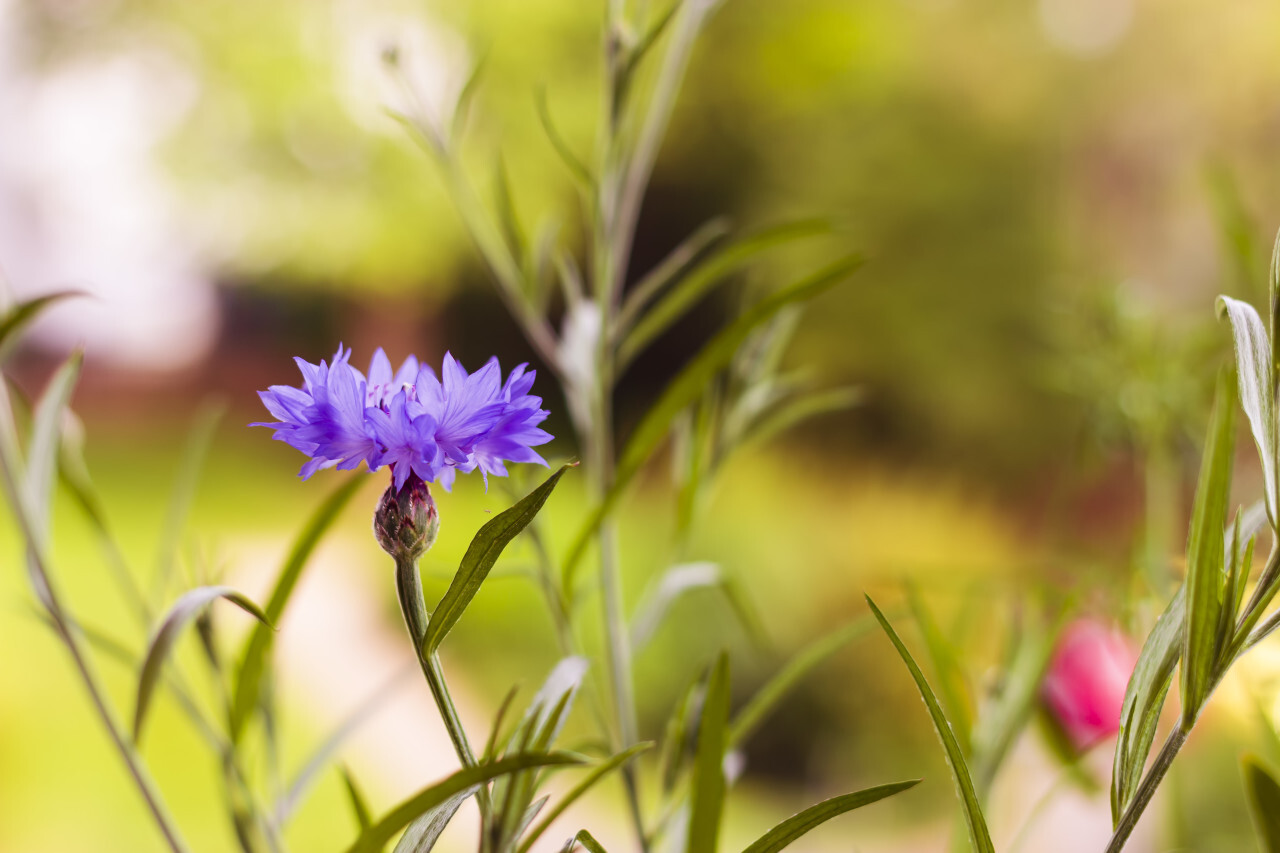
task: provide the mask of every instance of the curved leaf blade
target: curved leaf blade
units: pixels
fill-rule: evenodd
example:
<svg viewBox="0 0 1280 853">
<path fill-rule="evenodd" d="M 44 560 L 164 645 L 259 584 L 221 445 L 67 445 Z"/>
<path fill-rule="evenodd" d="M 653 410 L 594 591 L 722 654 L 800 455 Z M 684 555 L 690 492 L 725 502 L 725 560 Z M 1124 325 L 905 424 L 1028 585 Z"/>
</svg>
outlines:
<svg viewBox="0 0 1280 853">
<path fill-rule="evenodd" d="M 1242 760 L 1242 765 L 1249 808 L 1261 848 L 1264 853 L 1280 853 L 1280 783 L 1256 756 L 1245 756 Z"/>
<path fill-rule="evenodd" d="M 489 781 L 510 773 L 537 767 L 580 764 L 582 759 L 566 753 L 551 753 L 537 755 L 523 754 L 460 770 L 440 782 L 423 789 L 401 803 L 363 832 L 348 849 L 346 853 L 377 853 L 398 832 L 417 818 L 463 792 L 472 790 Z"/>
<path fill-rule="evenodd" d="M 965 759 L 949 723 L 933 691 L 903 642 L 871 598 L 867 595 L 867 601 L 878 622 L 888 636 L 910 673 L 925 704 L 936 732 L 943 745 L 945 755 L 960 797 L 971 842 L 976 853 L 994 853 L 994 847 L 974 787 Z"/>
<path fill-rule="evenodd" d="M 429 810 L 411 823 L 404 833 L 394 849 L 393 853 L 430 853 L 447 825 L 466 800 L 476 792 L 474 786 L 451 797 Z"/>
<path fill-rule="evenodd" d="M 363 475 L 354 475 L 334 490 L 316 510 L 294 542 L 278 576 L 265 610 L 269 623 L 278 624 L 302 572 L 319 541 L 333 524 L 341 511 L 365 481 Z M 240 660 L 230 717 L 232 742 L 237 744 L 253 709 L 257 706 L 267 655 L 273 640 L 273 631 L 265 625 L 256 625 L 246 642 Z"/>
<path fill-rule="evenodd" d="M 0 361 L 4 357 L 17 341 L 19 333 L 48 308 L 57 303 L 69 298 L 84 295 L 81 291 L 66 290 L 51 293 L 20 302 L 10 307 L 0 318 Z"/>
<path fill-rule="evenodd" d="M 220 598 L 227 600 L 254 616 L 270 630 L 268 617 L 251 599 L 232 588 L 224 586 L 208 586 L 194 589 L 183 595 L 172 605 L 148 646 L 139 677 L 133 728 L 133 741 L 137 742 L 140 738 L 147 711 L 164 663 L 182 630 L 208 605 Z"/>
<path fill-rule="evenodd" d="M 470 603 L 505 548 L 532 520 L 541 509 L 563 475 L 570 468 L 576 466 L 576 462 L 563 465 L 542 484 L 521 500 L 486 523 L 473 538 L 450 585 L 429 619 L 423 642 L 423 648 L 426 654 L 434 653 Z"/>
<path fill-rule="evenodd" d="M 1272 357 L 1272 345 L 1266 329 L 1256 310 L 1249 304 L 1224 295 L 1218 298 L 1219 311 L 1229 318 L 1234 338 L 1240 402 L 1246 413 L 1261 460 L 1268 515 L 1274 525 L 1277 521 L 1277 505 L 1278 491 L 1276 463 L 1277 441 L 1274 392 L 1275 388 L 1275 373 Z"/>
<path fill-rule="evenodd" d="M 742 853 L 777 853 L 816 827 L 837 816 L 904 791 L 918 784 L 920 780 L 910 780 L 875 787 L 831 798 L 806 809 L 779 824 L 745 849 Z"/>
<path fill-rule="evenodd" d="M 690 818 L 685 849 L 689 851 L 716 851 L 722 815 L 726 784 L 723 766 L 728 738 L 728 725 L 730 694 L 730 672 L 728 655 L 722 652 L 711 675 L 698 730 L 698 740 L 694 762 L 690 796 Z"/>
<path fill-rule="evenodd" d="M 652 748 L 654 742 L 642 742 L 614 755 L 594 768 L 591 773 L 564 795 L 556 805 L 552 807 L 538 823 L 527 832 L 516 853 L 528 853 L 529 849 L 559 816 L 600 781 L 640 753 Z"/>
</svg>

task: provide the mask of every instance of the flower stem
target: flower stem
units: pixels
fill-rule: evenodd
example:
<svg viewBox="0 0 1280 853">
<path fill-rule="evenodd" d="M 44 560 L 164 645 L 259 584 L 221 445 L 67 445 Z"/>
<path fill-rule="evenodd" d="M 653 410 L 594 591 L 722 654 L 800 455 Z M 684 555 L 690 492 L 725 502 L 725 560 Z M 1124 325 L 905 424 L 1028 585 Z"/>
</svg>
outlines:
<svg viewBox="0 0 1280 853">
<path fill-rule="evenodd" d="M 1177 754 L 1185 743 L 1189 734 L 1189 728 L 1178 725 L 1171 731 L 1160 752 L 1147 772 L 1129 805 L 1122 814 L 1111 839 L 1106 849 L 1106 853 L 1120 853 L 1163 779 Z"/>
<path fill-rule="evenodd" d="M 459 760 L 464 768 L 476 766 L 477 761 L 459 717 L 437 656 L 426 652 L 423 642 L 429 621 L 417 561 L 412 559 L 396 559 L 396 587 L 403 615 L 425 678 Z M 482 786 L 477 794 L 482 814 L 487 818 L 489 811 L 488 790 Z"/>
</svg>

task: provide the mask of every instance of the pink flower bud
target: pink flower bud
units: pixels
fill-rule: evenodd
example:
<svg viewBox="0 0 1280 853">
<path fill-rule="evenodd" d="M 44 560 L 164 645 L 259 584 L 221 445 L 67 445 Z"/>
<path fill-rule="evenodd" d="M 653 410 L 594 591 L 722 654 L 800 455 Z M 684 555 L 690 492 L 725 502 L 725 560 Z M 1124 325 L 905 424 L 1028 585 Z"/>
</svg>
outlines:
<svg viewBox="0 0 1280 853">
<path fill-rule="evenodd" d="M 1125 690 L 1136 661 L 1136 655 L 1126 638 L 1121 633 L 1096 621 L 1081 619 L 1069 625 L 1061 635 L 1041 687 L 1041 698 L 1073 745 L 1082 751 L 1118 732 Z"/>
</svg>

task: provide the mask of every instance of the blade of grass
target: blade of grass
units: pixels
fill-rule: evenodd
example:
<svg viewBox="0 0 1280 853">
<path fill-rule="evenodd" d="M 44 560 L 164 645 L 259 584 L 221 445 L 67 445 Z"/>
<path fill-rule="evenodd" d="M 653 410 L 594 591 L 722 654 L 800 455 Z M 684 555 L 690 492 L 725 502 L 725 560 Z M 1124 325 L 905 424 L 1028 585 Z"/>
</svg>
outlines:
<svg viewBox="0 0 1280 853">
<path fill-rule="evenodd" d="M 961 801 L 971 843 L 976 853 L 994 853 L 994 849 L 966 762 L 951 727 L 933 691 L 910 653 L 881 611 L 868 596 L 867 601 L 876 619 L 891 641 L 909 671 L 926 706 L 935 730 L 941 742 Z"/>
<path fill-rule="evenodd" d="M 1280 786 L 1275 777 L 1256 756 L 1247 755 L 1242 758 L 1242 765 L 1249 809 L 1257 835 L 1262 853 L 1280 853 Z"/>
<path fill-rule="evenodd" d="M 780 823 L 745 849 L 742 853 L 775 853 L 782 850 L 816 827 L 835 817 L 894 795 L 917 785 L 920 780 L 910 780 L 875 787 L 831 798 L 808 808 Z"/>
<path fill-rule="evenodd" d="M 270 629 L 270 624 L 266 614 L 248 597 L 230 587 L 222 586 L 208 586 L 191 590 L 179 598 L 169 609 L 148 646 L 138 680 L 133 731 L 134 743 L 140 740 L 142 729 L 153 692 L 160 677 L 163 665 L 182 630 L 194 619 L 203 608 L 220 598 L 227 600 L 254 616 Z"/>
<path fill-rule="evenodd" d="M 613 756 L 593 769 L 591 773 L 564 795 L 537 824 L 528 831 L 517 849 L 517 853 L 527 853 L 532 846 L 554 821 L 576 801 L 603 779 L 635 756 L 653 747 L 653 742 L 642 742 Z"/>
<path fill-rule="evenodd" d="M 1235 404 L 1234 383 L 1228 371 L 1220 371 L 1209 435 L 1205 445 L 1193 507 L 1187 554 L 1187 627 L 1184 637 L 1181 677 L 1182 721 L 1188 731 L 1194 724 L 1214 681 L 1221 650 L 1218 644 L 1221 615 L 1227 595 L 1226 586 L 1228 579 L 1224 570 L 1224 527 L 1226 523 L 1234 457 L 1234 420 Z"/>
<path fill-rule="evenodd" d="M 491 780 L 507 774 L 535 767 L 580 764 L 582 759 L 566 753 L 552 753 L 538 755 L 520 754 L 490 763 L 460 770 L 440 782 L 425 788 L 399 804 L 378 821 L 365 830 L 348 849 L 346 853 L 376 853 L 398 832 L 418 817 L 464 791 L 471 791 Z"/>
<path fill-rule="evenodd" d="M 738 748 L 756 730 L 783 699 L 794 689 L 797 684 L 840 649 L 853 640 L 867 634 L 876 623 L 870 615 L 864 615 L 851 623 L 830 633 L 809 645 L 797 654 L 758 691 L 754 694 L 733 719 L 727 743 L 730 749 Z"/>
<path fill-rule="evenodd" d="M 728 725 L 730 694 L 730 675 L 728 654 L 722 652 L 712 672 L 699 724 L 690 797 L 690 818 L 685 849 L 691 851 L 716 851 L 726 787 L 723 765 L 728 739 Z"/>
<path fill-rule="evenodd" d="M 278 624 L 300 576 L 316 546 L 358 489 L 366 482 L 363 475 L 352 475 L 332 492 L 317 509 L 294 542 L 278 576 L 265 608 L 269 624 Z M 273 631 L 265 625 L 260 624 L 255 627 L 245 643 L 240 659 L 230 717 L 230 732 L 233 743 L 239 743 L 245 725 L 258 702 L 260 684 L 268 653 L 273 641 Z"/>
<path fill-rule="evenodd" d="M 362 791 L 349 768 L 343 765 L 340 770 L 346 792 L 359 828 L 362 833 L 368 830 L 372 825 L 372 819 L 371 812 Z"/>
<path fill-rule="evenodd" d="M 67 290 L 50 293 L 20 302 L 10 307 L 0 318 L 0 363 L 8 354 L 19 339 L 21 331 L 37 318 L 43 312 L 57 303 L 69 298 L 84 295 L 81 291 Z"/>
</svg>

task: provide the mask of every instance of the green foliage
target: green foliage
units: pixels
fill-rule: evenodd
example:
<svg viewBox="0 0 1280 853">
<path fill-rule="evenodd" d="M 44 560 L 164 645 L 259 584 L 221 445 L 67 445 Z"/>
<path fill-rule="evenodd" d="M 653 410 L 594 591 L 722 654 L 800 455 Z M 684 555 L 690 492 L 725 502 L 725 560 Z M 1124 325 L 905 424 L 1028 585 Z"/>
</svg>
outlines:
<svg viewBox="0 0 1280 853">
<path fill-rule="evenodd" d="M 1273 773 L 1255 756 L 1246 756 L 1241 760 L 1248 803 L 1262 853 L 1280 853 L 1280 784 Z"/>
<path fill-rule="evenodd" d="M 567 464 L 562 466 L 529 495 L 485 524 L 473 538 L 453 580 L 431 616 L 422 645 L 426 654 L 434 653 L 476 594 L 504 549 L 530 522 L 541 508 L 565 472 L 575 464 Z"/>
<path fill-rule="evenodd" d="M 726 750 L 730 695 L 729 655 L 722 653 L 712 671 L 700 717 L 690 796 L 690 816 L 685 849 L 689 851 L 715 851 L 719 834 L 726 787 L 723 765 Z"/>
<path fill-rule="evenodd" d="M 929 713 L 934 728 L 943 746 L 947 761 L 957 788 L 973 849 L 979 853 L 994 853 L 994 849 L 985 820 L 963 752 L 935 694 L 908 650 L 883 614 L 871 599 L 867 597 L 868 604 L 880 625 L 891 641 L 912 677 Z"/>
<path fill-rule="evenodd" d="M 743 853 L 775 853 L 784 849 L 813 829 L 832 818 L 914 787 L 921 780 L 912 780 L 879 786 L 854 793 L 834 797 L 810 807 L 782 822 L 746 848 Z"/>
</svg>

